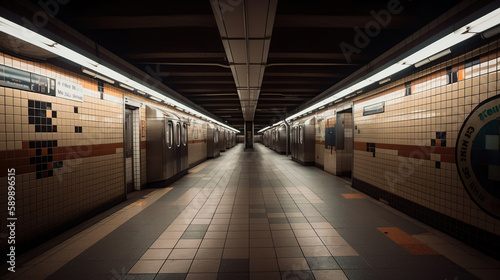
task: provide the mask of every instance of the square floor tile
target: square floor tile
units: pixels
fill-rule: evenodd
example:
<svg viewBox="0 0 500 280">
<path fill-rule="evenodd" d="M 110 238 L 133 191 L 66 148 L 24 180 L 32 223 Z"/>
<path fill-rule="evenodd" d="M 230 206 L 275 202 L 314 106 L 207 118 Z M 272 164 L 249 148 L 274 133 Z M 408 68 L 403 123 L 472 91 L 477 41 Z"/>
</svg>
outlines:
<svg viewBox="0 0 500 280">
<path fill-rule="evenodd" d="M 338 256 L 334 258 L 339 265 L 343 270 L 350 269 L 368 269 L 371 267 L 365 261 L 364 259 L 358 256 Z"/>
<path fill-rule="evenodd" d="M 296 246 L 298 247 L 287 247 L 275 248 L 277 257 L 280 258 L 303 258 L 304 256 L 302 251 L 300 247 Z"/>
<path fill-rule="evenodd" d="M 290 223 L 291 226 L 293 230 L 294 230 L 312 229 L 311 225 L 307 222 L 304 222 L 300 223 Z"/>
<path fill-rule="evenodd" d="M 260 212 L 262 213 L 251 212 L 249 216 L 251 219 L 260 218 L 267 218 L 267 213 L 263 212 L 264 213 Z M 264 210 L 263 208 L 262 210 Z"/>
<path fill-rule="evenodd" d="M 229 225 L 228 224 L 222 225 L 215 225 L 213 224 L 208 227 L 207 232 L 214 231 L 218 232 L 223 231 L 227 231 L 229 227 Z"/>
<path fill-rule="evenodd" d="M 207 224 L 192 224 L 187 227 L 186 231 L 207 231 L 209 227 L 209 225 Z"/>
<path fill-rule="evenodd" d="M 169 249 L 174 248 L 178 241 L 178 239 L 157 239 L 151 246 L 150 248 L 155 249 Z"/>
<path fill-rule="evenodd" d="M 272 235 L 273 239 L 290 238 L 295 238 L 295 235 L 293 231 L 289 229 L 287 230 L 274 230 L 272 231 Z"/>
<path fill-rule="evenodd" d="M 315 277 L 316 280 L 348 280 L 347 276 L 346 276 L 342 270 L 314 270 L 313 273 Z"/>
<path fill-rule="evenodd" d="M 160 273 L 153 279 L 158 280 L 183 280 L 185 279 L 187 274 L 183 273 Z M 131 278 L 133 279 L 135 280 L 135 278 Z"/>
<path fill-rule="evenodd" d="M 192 262 L 192 260 L 166 260 L 160 270 L 160 273 L 187 273 Z"/>
<path fill-rule="evenodd" d="M 252 238 L 270 238 L 272 237 L 271 232 L 270 230 L 267 230 L 263 231 L 251 231 L 249 237 Z"/>
<path fill-rule="evenodd" d="M 248 224 L 242 225 L 235 224 L 231 224 L 230 226 L 229 224 L 229 231 L 247 231 L 249 230 L 249 226 Z"/>
<path fill-rule="evenodd" d="M 333 226 L 328 222 L 314 222 L 310 224 L 312 225 L 311 226 L 315 229 L 333 229 Z"/>
<path fill-rule="evenodd" d="M 263 223 L 259 224 L 251 224 L 249 228 L 250 231 L 269 231 L 270 229 L 270 225 L 267 223 Z"/>
<path fill-rule="evenodd" d="M 317 229 L 315 230 L 318 236 L 323 237 L 340 237 L 340 234 L 334 229 Z"/>
<path fill-rule="evenodd" d="M 228 225 L 230 221 L 230 219 L 229 218 L 223 219 L 219 218 L 217 218 L 212 220 L 211 225 Z"/>
<path fill-rule="evenodd" d="M 276 259 L 274 258 L 270 258 L 272 259 L 250 259 L 250 270 L 251 272 L 258 271 L 262 271 L 260 272 L 267 271 L 279 271 L 278 268 L 278 264 Z"/>
<path fill-rule="evenodd" d="M 177 243 L 175 247 L 177 249 L 181 248 L 182 249 L 195 249 L 199 247 L 202 240 L 203 239 L 180 239 Z"/>
<path fill-rule="evenodd" d="M 184 232 L 180 239 L 200 239 L 204 238 L 205 234 L 205 232 L 188 231 Z"/>
<path fill-rule="evenodd" d="M 186 276 L 185 280 L 217 280 L 217 273 L 191 273 L 191 272 Z"/>
<path fill-rule="evenodd" d="M 329 236 L 327 237 L 321 237 L 321 239 L 325 245 L 330 246 L 344 246 L 349 245 L 342 237 L 338 236 Z"/>
<path fill-rule="evenodd" d="M 230 272 L 249 272 L 249 260 L 247 259 L 222 259 L 220 265 L 219 273 Z"/>
<path fill-rule="evenodd" d="M 249 246 L 249 239 L 240 239 L 234 238 L 236 239 L 226 239 L 226 241 L 224 247 L 227 248 L 248 248 Z"/>
<path fill-rule="evenodd" d="M 201 244 L 200 247 L 201 248 L 222 248 L 224 247 L 225 239 L 204 239 Z"/>
<path fill-rule="evenodd" d="M 271 218 L 286 218 L 286 217 L 285 213 L 267 213 L 267 217 L 270 219 Z"/>
<path fill-rule="evenodd" d="M 250 272 L 250 280 L 281 280 L 281 276 L 279 271 L 278 273 L 277 271 L 275 272 Z"/>
<path fill-rule="evenodd" d="M 305 257 L 330 257 L 331 255 L 328 249 L 324 246 L 306 246 L 301 248 Z"/>
<path fill-rule="evenodd" d="M 212 219 L 210 218 L 196 218 L 195 220 L 194 218 L 191 224 L 194 225 L 207 225 L 211 223 Z M 189 230 L 189 227 L 188 228 Z"/>
<path fill-rule="evenodd" d="M 297 242 L 296 238 L 275 238 L 273 239 L 274 243 L 274 246 L 277 247 L 297 247 L 299 246 Z"/>
<path fill-rule="evenodd" d="M 280 217 L 276 218 L 268 218 L 269 223 L 272 224 L 287 224 L 289 223 L 287 218 L 285 217 Z"/>
<path fill-rule="evenodd" d="M 189 271 L 190 273 L 193 272 L 211 272 L 215 273 L 218 272 L 221 260 L 201 260 L 195 259 L 197 260 L 194 260 Z"/>
<path fill-rule="evenodd" d="M 197 250 L 198 249 L 173 249 L 169 256 L 168 255 L 168 259 L 193 259 L 196 254 Z"/>
<path fill-rule="evenodd" d="M 249 239 L 249 231 L 229 231 L 227 234 L 227 238 L 230 239 Z"/>
<path fill-rule="evenodd" d="M 308 220 L 306 218 L 302 217 L 288 217 L 289 224 L 290 223 L 305 223 L 309 224 Z"/>
<path fill-rule="evenodd" d="M 298 241 L 300 246 L 302 247 L 309 246 L 322 246 L 323 244 L 323 243 L 319 237 L 315 236 L 316 237 L 298 237 L 297 240 Z"/>
<path fill-rule="evenodd" d="M 250 239 L 250 247 L 254 248 L 259 247 L 274 247 L 273 242 L 274 241 L 270 238 L 260 238 L 258 239 Z"/>
<path fill-rule="evenodd" d="M 249 272 L 246 272 L 242 273 L 219 273 L 217 279 L 218 280 L 248 280 L 250 276 L 250 274 Z"/>
<path fill-rule="evenodd" d="M 225 239 L 227 235 L 227 232 L 222 231 L 224 232 L 207 231 L 204 236 L 204 239 Z"/>
<path fill-rule="evenodd" d="M 306 259 L 308 264 L 312 271 L 313 270 L 331 270 L 340 269 L 340 267 L 337 263 L 333 257 L 307 257 Z"/>
<path fill-rule="evenodd" d="M 200 248 L 197 252 L 195 258 L 196 259 L 221 259 L 223 250 L 222 248 L 213 249 L 209 249 Z"/>
<path fill-rule="evenodd" d="M 164 262 L 164 260 L 139 260 L 130 270 L 128 273 L 131 274 L 141 274 L 154 273 L 158 273 Z"/>
<path fill-rule="evenodd" d="M 310 269 L 307 262 L 305 258 L 278 258 L 278 260 L 280 271 L 304 270 L 310 270 Z"/>
<path fill-rule="evenodd" d="M 306 229 L 302 230 L 294 230 L 294 233 L 296 237 L 315 237 L 319 236 L 315 233 L 317 232 L 312 229 Z"/>
<path fill-rule="evenodd" d="M 184 231 L 165 231 L 157 238 L 160 239 L 180 239 L 180 238 L 184 233 Z"/>
<path fill-rule="evenodd" d="M 272 258 L 274 258 L 276 257 L 275 248 L 250 248 L 250 259 Z"/>
<path fill-rule="evenodd" d="M 121 279 L 125 279 L 142 280 L 154 280 L 157 274 L 155 273 L 153 274 L 127 274 Z"/>
<path fill-rule="evenodd" d="M 249 248 L 225 248 L 222 257 L 224 259 L 248 259 L 249 257 Z"/>
<path fill-rule="evenodd" d="M 292 271 L 282 271 L 281 274 L 282 280 L 300 279 L 301 280 L 315 280 L 314 276 L 312 272 L 308 270 L 298 271 L 294 271 L 290 270 Z"/>
<path fill-rule="evenodd" d="M 141 258 L 142 259 L 160 259 L 165 260 L 168 256 L 172 250 L 173 249 L 148 249 Z"/>
<path fill-rule="evenodd" d="M 291 229 L 291 227 L 289 223 L 288 222 L 286 223 L 282 223 L 272 224 L 271 222 L 270 226 L 271 230 L 275 231 L 276 230 L 284 230 Z"/>
<path fill-rule="evenodd" d="M 358 256 L 359 254 L 351 246 L 347 245 L 348 246 L 342 245 L 336 245 L 334 246 L 326 246 L 327 248 L 330 252 L 332 256 Z"/>
</svg>

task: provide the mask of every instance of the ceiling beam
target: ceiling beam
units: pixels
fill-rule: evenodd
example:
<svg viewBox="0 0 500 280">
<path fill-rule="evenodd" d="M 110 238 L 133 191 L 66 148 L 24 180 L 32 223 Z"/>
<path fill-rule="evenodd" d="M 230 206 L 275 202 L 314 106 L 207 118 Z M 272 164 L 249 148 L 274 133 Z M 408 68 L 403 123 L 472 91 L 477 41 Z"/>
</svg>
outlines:
<svg viewBox="0 0 500 280">
<path fill-rule="evenodd" d="M 193 14 L 189 15 L 173 15 L 159 16 L 155 15 L 141 16 L 82 16 L 77 18 L 76 21 L 80 23 L 89 29 L 103 30 L 118 29 L 133 29 L 156 28 L 188 27 L 206 27 L 215 28 L 216 24 L 212 15 L 196 15 Z"/>
</svg>

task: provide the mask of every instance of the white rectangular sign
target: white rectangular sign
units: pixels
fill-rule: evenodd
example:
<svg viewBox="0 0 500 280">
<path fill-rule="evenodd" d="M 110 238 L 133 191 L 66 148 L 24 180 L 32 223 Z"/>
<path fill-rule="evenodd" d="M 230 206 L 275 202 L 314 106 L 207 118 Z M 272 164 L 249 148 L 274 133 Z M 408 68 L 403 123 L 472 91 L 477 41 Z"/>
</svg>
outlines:
<svg viewBox="0 0 500 280">
<path fill-rule="evenodd" d="M 72 100 L 74 101 L 83 102 L 83 85 L 79 84 L 69 81 L 57 79 L 56 88 L 56 97 L 58 97 Z"/>
</svg>

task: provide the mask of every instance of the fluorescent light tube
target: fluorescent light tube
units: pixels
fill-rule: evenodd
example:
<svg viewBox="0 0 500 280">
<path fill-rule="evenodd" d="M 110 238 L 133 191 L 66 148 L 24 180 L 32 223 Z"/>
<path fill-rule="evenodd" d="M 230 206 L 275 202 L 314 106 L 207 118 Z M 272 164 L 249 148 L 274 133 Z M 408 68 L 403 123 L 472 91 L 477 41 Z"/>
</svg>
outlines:
<svg viewBox="0 0 500 280">
<path fill-rule="evenodd" d="M 384 84 L 391 81 L 391 80 L 390 76 L 389 78 L 384 79 L 380 81 L 379 82 L 380 85 Z"/>
<path fill-rule="evenodd" d="M 149 98 L 158 102 L 163 102 L 163 100 L 154 96 L 149 96 Z"/>
<path fill-rule="evenodd" d="M 82 72 L 89 75 L 90 76 L 94 78 L 96 78 L 102 80 L 111 84 L 114 84 L 115 82 L 115 81 L 111 79 L 101 75 L 97 73 L 87 69 L 88 68 L 82 68 Z"/>
<path fill-rule="evenodd" d="M 136 90 L 137 93 L 141 95 L 147 95 L 147 93 L 140 90 Z"/>
<path fill-rule="evenodd" d="M 125 84 L 121 83 L 119 83 L 119 87 L 120 86 L 124 88 L 129 90 L 130 91 L 134 91 L 134 88 Z"/>
</svg>

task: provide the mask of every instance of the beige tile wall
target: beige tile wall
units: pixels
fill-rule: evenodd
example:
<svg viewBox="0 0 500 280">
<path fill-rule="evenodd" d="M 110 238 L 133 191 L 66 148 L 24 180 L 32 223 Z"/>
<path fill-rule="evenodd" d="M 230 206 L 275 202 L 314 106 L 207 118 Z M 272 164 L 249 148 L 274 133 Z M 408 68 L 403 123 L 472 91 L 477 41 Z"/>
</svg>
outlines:
<svg viewBox="0 0 500 280">
<path fill-rule="evenodd" d="M 0 64 L 57 79 L 63 79 L 82 84 L 85 89 L 84 103 L 21 90 L 0 87 L 0 153 L 8 166 L 16 168 L 17 190 L 16 194 L 17 210 L 16 239 L 20 245 L 59 226 L 72 221 L 122 197 L 124 192 L 123 163 L 123 120 L 121 99 L 113 101 L 100 100 L 96 82 L 83 76 L 74 74 L 50 65 L 26 61 L 0 54 Z M 52 125 L 57 127 L 57 132 L 35 132 L 35 124 L 29 124 L 28 105 L 30 100 L 50 103 L 51 108 L 45 110 L 47 115 L 52 121 Z M 2 188 L 0 195 L 0 217 L 5 220 L 7 213 L 5 188 Z M 37 166 L 42 167 L 43 163 L 36 163 L 38 149 L 41 154 L 38 158 L 46 156 L 47 169 L 40 172 L 41 176 L 37 178 Z M 34 143 L 45 143 L 47 147 L 37 149 L 29 144 Z M 82 133 L 75 133 L 75 126 L 82 126 Z M 6 182 L 4 170 L 2 170 L 0 182 Z M 57 117 L 52 117 L 52 112 L 57 112 Z M 74 113 L 77 106 L 79 113 Z M 53 147 L 48 147 L 49 140 Z M 62 166 L 57 167 L 60 162 Z"/>
<path fill-rule="evenodd" d="M 419 146 L 415 153 L 430 153 L 430 160 L 420 160 L 399 156 L 396 149 L 376 149 L 376 157 L 372 157 L 371 153 L 359 150 L 355 151 L 355 160 L 354 177 L 363 181 L 370 182 L 377 187 L 459 220 L 493 233 L 500 234 L 500 221 L 485 213 L 472 201 L 466 192 L 458 175 L 454 161 L 446 162 L 443 155 L 431 147 L 431 139 L 436 139 L 436 132 L 446 132 L 446 147 L 452 147 L 453 154 L 458 133 L 466 116 L 482 101 L 498 94 L 498 49 L 496 42 L 456 58 L 452 59 L 422 72 L 417 72 L 405 79 L 415 84 L 412 96 L 405 96 L 401 85 L 393 85 L 394 89 L 379 90 L 383 95 L 372 99 L 360 100 L 355 103 L 354 112 L 355 124 L 361 132 L 355 135 L 355 141 Z M 481 54 L 481 64 L 465 69 L 465 79 L 454 84 L 446 84 L 446 67 L 451 66 L 456 70 L 463 69 L 465 60 Z M 362 112 L 363 107 L 380 101 L 385 99 L 386 113 L 363 117 Z M 441 162 L 441 168 L 436 168 L 435 161 Z"/>
</svg>

